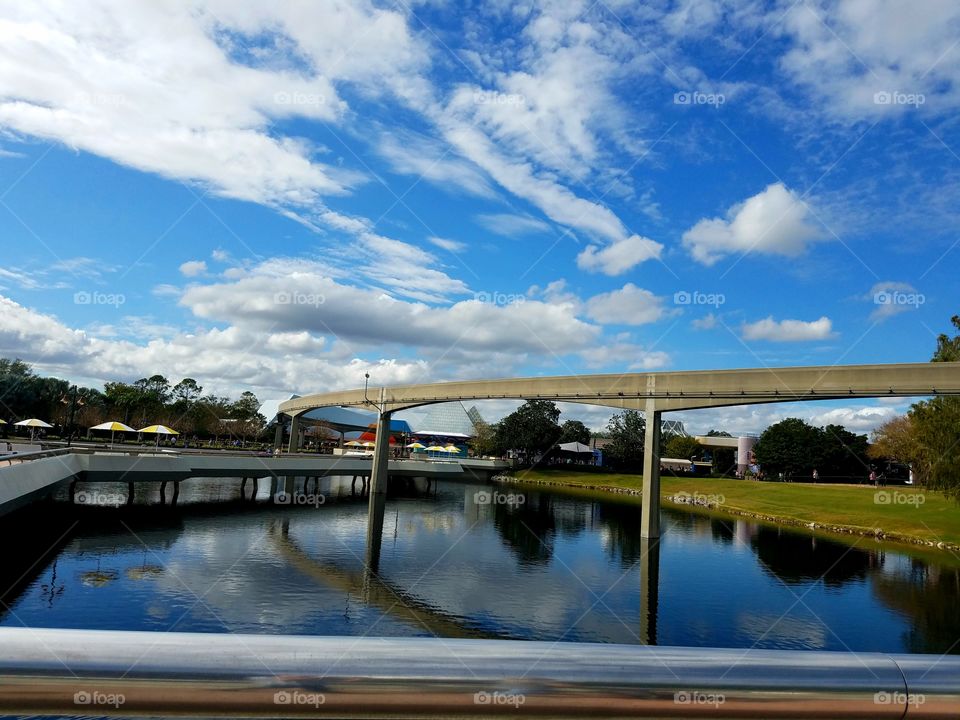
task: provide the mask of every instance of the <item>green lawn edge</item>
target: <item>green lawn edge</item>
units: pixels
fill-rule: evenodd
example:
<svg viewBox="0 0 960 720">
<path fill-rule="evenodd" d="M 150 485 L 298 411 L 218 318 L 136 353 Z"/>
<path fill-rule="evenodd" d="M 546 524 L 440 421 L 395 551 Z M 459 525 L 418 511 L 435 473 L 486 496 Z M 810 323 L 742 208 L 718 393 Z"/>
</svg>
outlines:
<svg viewBox="0 0 960 720">
<path fill-rule="evenodd" d="M 938 548 L 955 555 L 960 549 L 960 503 L 939 493 L 901 486 L 874 488 L 870 486 L 759 482 L 726 478 L 698 478 L 662 477 L 661 482 L 661 497 L 665 505 L 673 504 L 667 499 L 680 493 L 697 494 L 718 501 L 709 511 L 724 515 L 745 516 L 781 524 L 830 530 L 840 534 L 868 535 L 904 544 Z M 629 502 L 639 503 L 643 477 L 639 475 L 535 469 L 514 471 L 511 476 L 514 482 L 575 491 L 580 495 L 607 499 L 614 497 Z"/>
</svg>

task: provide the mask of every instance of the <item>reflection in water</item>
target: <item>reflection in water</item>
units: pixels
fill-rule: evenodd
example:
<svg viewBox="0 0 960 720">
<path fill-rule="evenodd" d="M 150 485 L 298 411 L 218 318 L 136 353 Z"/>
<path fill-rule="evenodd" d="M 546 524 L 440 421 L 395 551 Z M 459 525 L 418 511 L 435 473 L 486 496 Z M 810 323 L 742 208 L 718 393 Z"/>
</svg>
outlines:
<svg viewBox="0 0 960 720">
<path fill-rule="evenodd" d="M 557 528 L 557 523 L 553 507 L 554 498 L 545 494 L 536 493 L 526 495 L 523 503 L 496 502 L 492 504 L 494 526 L 506 545 L 522 564 L 545 565 L 549 562 L 552 552 L 551 548 Z"/>
<path fill-rule="evenodd" d="M 766 569 L 788 584 L 804 583 L 821 580 L 828 586 L 838 587 L 851 581 L 862 581 L 872 568 L 882 568 L 884 561 L 884 552 L 875 550 L 864 550 L 811 535 L 804 535 L 774 527 L 760 526 L 749 542 Z"/>
<path fill-rule="evenodd" d="M 478 501 L 491 488 L 456 482 L 392 481 L 380 521 L 370 526 L 368 497 L 348 477 L 311 481 L 308 492 L 321 492 L 327 500 L 318 506 L 275 505 L 271 490 L 304 488 L 304 478 L 261 483 L 254 499 L 250 483 L 242 500 L 239 478 L 183 482 L 177 508 L 157 507 L 160 488 L 138 487 L 134 505 L 111 508 L 69 506 L 66 491 L 58 503 L 14 516 L 2 525 L 6 546 L 26 549 L 0 564 L 0 624 L 153 630 L 507 638 L 707 646 L 806 648 L 958 653 L 960 576 L 956 567 L 925 562 L 879 544 L 865 550 L 804 533 L 677 510 L 664 510 L 666 534 L 656 543 L 639 538 L 639 508 L 635 503 L 593 502 L 539 491 L 526 493 L 524 504 Z"/>
<path fill-rule="evenodd" d="M 877 577 L 873 584 L 874 593 L 886 604 L 912 620 L 902 637 L 905 650 L 909 652 L 957 653 L 957 640 L 960 636 L 960 569 L 933 567 L 908 558 L 901 558 L 898 567 L 890 569 Z"/>
</svg>

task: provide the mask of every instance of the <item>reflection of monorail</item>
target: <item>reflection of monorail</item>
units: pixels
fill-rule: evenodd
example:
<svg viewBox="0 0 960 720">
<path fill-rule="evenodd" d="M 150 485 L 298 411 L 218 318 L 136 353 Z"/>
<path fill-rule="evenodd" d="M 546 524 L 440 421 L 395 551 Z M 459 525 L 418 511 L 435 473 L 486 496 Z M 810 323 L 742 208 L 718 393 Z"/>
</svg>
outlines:
<svg viewBox="0 0 960 720">
<path fill-rule="evenodd" d="M 712 470 L 712 462 L 692 461 L 688 459 L 672 458 L 660 458 L 660 464 L 661 472 L 667 472 L 676 474 L 709 475 Z"/>
</svg>

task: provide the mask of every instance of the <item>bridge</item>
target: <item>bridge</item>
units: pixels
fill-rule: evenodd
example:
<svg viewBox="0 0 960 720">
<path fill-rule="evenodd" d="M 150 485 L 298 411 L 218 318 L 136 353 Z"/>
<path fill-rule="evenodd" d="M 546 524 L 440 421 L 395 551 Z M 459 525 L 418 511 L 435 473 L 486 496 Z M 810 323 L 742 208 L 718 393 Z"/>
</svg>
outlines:
<svg viewBox="0 0 960 720">
<path fill-rule="evenodd" d="M 378 411 L 377 437 L 370 486 L 371 514 L 385 499 L 389 445 L 379 439 L 388 437 L 392 412 L 443 402 L 493 399 L 546 400 L 577 403 L 643 411 L 647 417 L 644 450 L 641 535 L 652 539 L 660 535 L 659 462 L 662 412 L 765 403 L 888 397 L 919 397 L 960 394 L 960 363 L 912 363 L 859 365 L 608 374 L 480 380 L 359 389 L 305 395 L 280 404 L 279 412 L 292 417 L 290 449 L 296 451 L 301 417 L 311 410 L 333 406 L 363 406 Z"/>
</svg>

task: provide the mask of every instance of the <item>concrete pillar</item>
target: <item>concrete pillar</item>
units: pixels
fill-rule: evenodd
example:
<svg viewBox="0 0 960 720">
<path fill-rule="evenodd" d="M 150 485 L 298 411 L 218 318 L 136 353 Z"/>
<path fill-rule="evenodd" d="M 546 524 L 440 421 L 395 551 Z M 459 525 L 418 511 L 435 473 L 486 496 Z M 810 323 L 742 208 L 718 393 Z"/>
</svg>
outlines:
<svg viewBox="0 0 960 720">
<path fill-rule="evenodd" d="M 660 542 L 659 538 L 641 538 L 640 544 L 641 550 L 640 565 L 640 641 L 646 645 L 657 645 L 657 621 L 659 590 L 659 576 Z"/>
<path fill-rule="evenodd" d="M 368 569 L 375 572 L 379 561 L 380 548 L 387 490 L 388 476 L 390 422 L 391 412 L 382 412 L 378 419 L 369 488 L 368 524 L 367 535 L 367 563 Z"/>
<path fill-rule="evenodd" d="M 749 468 L 751 460 L 752 452 L 758 438 L 752 437 L 742 436 L 737 438 L 737 465 L 742 478 Z"/>
<path fill-rule="evenodd" d="M 641 517 L 641 538 L 656 538 L 660 536 L 660 454 L 661 412 L 656 410 L 655 400 L 647 399 L 645 417 L 646 424 L 643 465 L 643 489 Z"/>
<path fill-rule="evenodd" d="M 274 442 L 273 446 L 275 450 L 282 448 L 284 421 L 283 416 L 278 414 L 276 420 L 276 424 Z"/>
<path fill-rule="evenodd" d="M 294 453 L 299 451 L 300 439 L 300 415 L 296 415 L 291 418 L 290 436 L 288 444 L 288 452 Z"/>
</svg>

